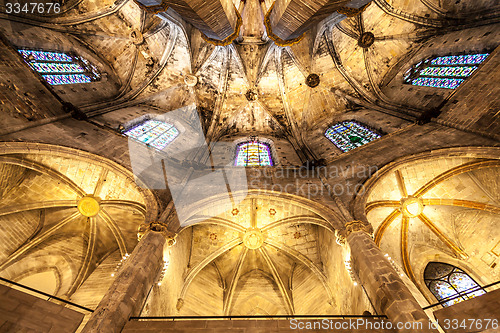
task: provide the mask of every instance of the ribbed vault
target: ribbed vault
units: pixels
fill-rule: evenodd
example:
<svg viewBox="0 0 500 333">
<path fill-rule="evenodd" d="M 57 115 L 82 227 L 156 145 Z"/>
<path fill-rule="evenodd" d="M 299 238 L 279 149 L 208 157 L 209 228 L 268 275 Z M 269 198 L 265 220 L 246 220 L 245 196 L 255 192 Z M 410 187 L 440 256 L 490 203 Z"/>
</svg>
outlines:
<svg viewBox="0 0 500 333">
<path fill-rule="evenodd" d="M 423 281 L 423 271 L 428 261 L 443 261 L 453 263 L 477 276 L 485 283 L 497 281 L 500 273 L 492 263 L 498 255 L 498 245 L 500 241 L 497 225 L 500 220 L 500 203 L 498 194 L 500 163 L 496 149 L 474 149 L 470 154 L 444 150 L 433 154 L 422 154 L 411 158 L 411 162 L 394 163 L 383 169 L 368 182 L 366 195 L 358 201 L 359 208 L 364 204 L 365 216 L 375 229 L 374 238 L 376 243 L 396 261 L 408 277 L 425 295 L 429 296 Z M 394 247 L 395 242 L 399 244 L 398 248 Z"/>
<path fill-rule="evenodd" d="M 0 223 L 3 227 L 0 232 L 0 275 L 15 281 L 22 280 L 35 288 L 43 288 L 43 282 L 37 283 L 37 279 L 29 279 L 30 275 L 52 272 L 55 294 L 72 297 L 101 262 L 110 256 L 115 258 L 115 265 L 119 258 L 131 252 L 137 243 L 136 233 L 139 225 L 145 221 L 147 213 L 154 214 L 156 209 L 150 193 L 137 186 L 128 171 L 117 165 L 94 155 L 66 148 L 47 145 L 36 145 L 20 143 L 9 143 L 0 145 L 1 194 L 0 201 Z M 97 207 L 82 204 L 82 198 L 91 198 L 99 203 Z M 111 282 L 112 277 L 108 274 L 104 284 Z M 15 171 L 17 176 L 11 177 Z"/>
<path fill-rule="evenodd" d="M 335 242 L 333 225 L 312 209 L 294 200 L 250 193 L 243 201 L 216 217 L 211 217 L 212 207 L 218 202 L 211 202 L 194 211 L 185 228 L 180 231 L 175 247 L 170 250 L 170 263 L 163 284 L 154 287 L 143 313 L 150 315 L 274 315 L 319 313 L 328 314 L 341 313 L 343 308 L 350 304 L 350 311 L 359 311 L 352 305 L 365 297 L 355 290 L 352 298 L 343 298 L 333 289 L 339 285 L 345 285 L 347 290 L 354 288 L 343 265 L 343 250 Z M 305 307 L 313 300 L 314 306 Z"/>
</svg>

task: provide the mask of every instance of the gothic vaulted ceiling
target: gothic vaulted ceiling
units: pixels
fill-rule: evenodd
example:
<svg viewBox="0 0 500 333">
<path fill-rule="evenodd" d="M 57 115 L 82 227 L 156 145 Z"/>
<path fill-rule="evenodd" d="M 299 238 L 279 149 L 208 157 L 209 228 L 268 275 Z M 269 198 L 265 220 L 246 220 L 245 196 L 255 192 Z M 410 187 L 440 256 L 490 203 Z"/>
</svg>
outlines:
<svg viewBox="0 0 500 333">
<path fill-rule="evenodd" d="M 14 44 L 21 39 L 40 38 L 30 27 L 42 27 L 55 34 L 64 33 L 90 50 L 111 69 L 108 78 L 115 81 L 117 89 L 113 103 L 114 108 L 121 103 L 147 105 L 169 111 L 190 103 L 197 104 L 208 138 L 214 140 L 224 136 L 254 134 L 283 137 L 308 145 L 302 135 L 325 121 L 331 122 L 356 108 L 352 98 L 383 107 L 404 118 L 411 120 L 421 115 L 423 107 L 421 99 L 406 98 L 399 87 L 391 82 L 418 50 L 430 39 L 454 31 L 467 28 L 472 32 L 471 36 L 484 33 L 481 28 L 485 21 L 478 18 L 488 10 L 491 15 L 499 11 L 494 0 L 456 2 L 431 0 L 395 1 L 376 0 L 359 16 L 347 18 L 337 25 L 327 19 L 317 28 L 307 31 L 300 43 L 285 48 L 278 47 L 267 37 L 263 22 L 264 15 L 272 5 L 272 1 L 233 1 L 244 21 L 239 38 L 226 47 L 210 45 L 202 39 L 199 31 L 183 21 L 180 17 L 164 14 L 156 16 L 142 10 L 132 1 L 89 1 L 68 1 L 62 14 L 55 17 L 19 17 L 7 22 L 2 20 L 1 25 Z M 85 112 L 95 115 L 106 111 L 110 104 L 91 100 L 85 105 L 78 105 Z M 312 89 L 306 83 L 306 78 L 312 73 L 319 74 L 320 84 Z M 359 37 L 366 32 L 374 34 L 373 44 L 363 47 Z M 186 84 L 188 75 L 197 76 L 194 87 Z M 478 50 L 473 40 L 468 43 Z M 24 37 L 17 35 L 21 30 Z"/>
<path fill-rule="evenodd" d="M 168 269 L 162 284 L 154 287 L 149 300 L 144 308 L 143 315 L 160 316 L 169 314 L 184 315 L 267 315 L 312 314 L 360 313 L 371 308 L 363 291 L 353 284 L 344 266 L 344 254 L 342 248 L 336 243 L 333 226 L 325 219 L 324 212 L 316 210 L 308 203 L 254 193 L 250 193 L 244 200 L 224 213 L 215 216 L 213 206 L 218 204 L 214 200 L 193 212 L 187 227 L 181 230 L 175 246 L 170 249 Z"/>
<path fill-rule="evenodd" d="M 407 161 L 396 162 L 384 168 L 369 182 L 366 194 L 358 200 L 359 207 L 364 206 L 365 216 L 374 228 L 374 240 L 397 264 L 400 268 L 432 302 L 432 297 L 426 290 L 422 275 L 428 261 L 440 261 L 452 264 L 460 262 L 460 266 L 474 273 L 475 278 L 496 281 L 500 276 L 500 272 L 493 262 L 500 250 L 498 227 L 500 220 L 499 186 L 500 182 L 500 161 L 496 150 L 490 151 L 478 149 L 470 154 L 449 153 L 445 150 L 432 154 L 422 154 Z"/>
<path fill-rule="evenodd" d="M 82 153 L 76 156 L 75 150 L 54 146 L 17 143 L 0 146 L 0 222 L 2 226 L 0 233 L 0 273 L 3 277 L 42 289 L 46 292 L 76 298 L 85 284 L 93 288 L 88 278 L 100 264 L 99 270 L 107 270 L 132 251 L 137 243 L 137 228 L 144 221 L 147 213 L 154 214 L 156 208 L 151 194 L 137 186 L 131 174 L 121 167 L 94 155 Z M 109 282 L 111 273 L 105 274 Z M 107 288 L 101 284 L 98 288 Z"/>
<path fill-rule="evenodd" d="M 90 94 L 73 94 L 63 90 L 69 100 L 95 120 L 106 112 L 132 107 L 145 108 L 167 112 L 193 103 L 197 106 L 207 138 L 213 141 L 232 137 L 254 135 L 278 137 L 307 145 L 306 134 L 368 105 L 381 106 L 398 117 L 411 121 L 422 114 L 423 103 L 435 97 L 411 97 L 394 79 L 423 47 L 431 38 L 441 38 L 442 46 L 449 41 L 444 34 L 469 28 L 470 44 L 479 51 L 482 37 L 488 33 L 477 18 L 486 12 L 498 13 L 498 1 L 376 0 L 361 14 L 336 24 L 327 19 L 319 26 L 306 32 L 300 43 L 285 48 L 277 47 L 266 35 L 262 19 L 274 1 L 233 0 L 244 22 L 237 42 L 227 46 L 215 46 L 204 42 L 199 31 L 174 15 L 155 16 L 142 10 L 131 0 L 71 0 L 66 2 L 58 16 L 13 15 L 9 20 L 0 19 L 0 29 L 13 45 L 70 49 L 85 52 L 107 72 L 101 91 Z M 193 225 L 181 231 L 171 255 L 169 283 L 157 287 L 144 311 L 153 315 L 183 314 L 214 315 L 228 314 L 351 313 L 371 309 L 363 292 L 354 288 L 343 264 L 343 253 L 335 243 L 329 225 L 318 213 L 289 201 L 253 196 L 236 207 L 237 213 L 229 212 L 205 224 Z M 137 227 L 143 220 L 149 195 L 135 185 L 129 175 L 93 156 L 69 155 L 62 151 L 23 148 L 0 151 L 0 223 L 8 227 L 0 231 L 0 274 L 19 281 L 32 274 L 50 274 L 47 291 L 63 294 L 84 305 L 95 306 L 107 286 L 95 281 L 112 281 L 110 277 L 120 258 L 135 247 Z M 397 239 L 403 251 L 392 254 L 409 272 L 412 254 L 419 248 L 429 247 L 417 236 L 424 233 L 434 247 L 451 257 L 482 253 L 467 243 L 468 226 L 456 228 L 454 223 L 467 215 L 484 224 L 493 223 L 491 206 L 498 203 L 498 166 L 494 163 L 487 168 L 469 169 L 437 183 L 439 175 L 461 167 L 495 162 L 472 158 L 455 158 L 402 166 L 380 180 L 367 202 L 367 217 L 376 229 L 376 241 L 383 247 Z M 424 208 L 423 214 L 409 218 L 400 213 L 400 199 L 412 194 Z M 86 217 L 78 207 L 80 200 L 89 194 L 100 199 L 87 201 L 88 211 L 99 211 L 96 215 Z M 322 303 L 306 304 L 310 294 L 327 295 Z M 366 31 L 373 34 L 373 44 L 363 47 L 360 38 Z M 319 75 L 319 84 L 312 88 L 305 83 L 310 73 Z M 426 229 L 415 236 L 398 237 L 415 228 Z M 109 112 L 107 121 L 119 123 L 121 119 Z M 478 189 L 479 197 L 469 193 L 471 188 Z M 23 118 L 12 110 L 12 118 Z M 426 184 L 425 191 L 417 191 Z"/>
</svg>

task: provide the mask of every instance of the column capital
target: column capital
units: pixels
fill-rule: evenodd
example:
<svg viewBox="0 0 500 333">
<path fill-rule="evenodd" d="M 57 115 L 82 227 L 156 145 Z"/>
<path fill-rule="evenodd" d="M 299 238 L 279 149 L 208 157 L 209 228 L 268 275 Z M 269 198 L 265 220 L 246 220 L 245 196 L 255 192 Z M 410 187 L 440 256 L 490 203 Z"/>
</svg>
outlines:
<svg viewBox="0 0 500 333">
<path fill-rule="evenodd" d="M 165 237 L 167 246 L 171 246 L 175 245 L 176 241 L 177 234 L 167 229 L 167 224 L 162 222 L 154 221 L 148 224 L 146 223 L 140 224 L 137 235 L 139 242 L 145 234 L 149 231 L 160 233 Z"/>
<path fill-rule="evenodd" d="M 157 14 L 161 12 L 166 12 L 169 6 L 166 0 L 134 0 L 135 3 L 140 7 L 148 12 L 153 14 Z"/>
<path fill-rule="evenodd" d="M 363 232 L 371 236 L 373 233 L 373 228 L 369 222 L 366 221 L 356 220 L 345 223 L 344 229 L 336 230 L 337 243 L 341 245 L 345 245 L 347 237 L 353 233 L 358 232 Z"/>
<path fill-rule="evenodd" d="M 348 17 L 354 17 L 362 13 L 371 3 L 372 2 L 368 2 L 368 3 L 359 8 L 355 8 L 346 6 L 343 6 L 337 9 L 337 12 L 340 14 L 346 15 Z"/>
<path fill-rule="evenodd" d="M 304 34 L 301 34 L 299 37 L 293 38 L 289 40 L 285 40 L 281 38 L 272 31 L 271 18 L 272 12 L 274 8 L 275 2 L 273 2 L 273 3 L 266 14 L 264 18 L 264 23 L 268 37 L 277 45 L 281 47 L 284 47 L 291 46 L 298 43 L 304 38 Z"/>
</svg>

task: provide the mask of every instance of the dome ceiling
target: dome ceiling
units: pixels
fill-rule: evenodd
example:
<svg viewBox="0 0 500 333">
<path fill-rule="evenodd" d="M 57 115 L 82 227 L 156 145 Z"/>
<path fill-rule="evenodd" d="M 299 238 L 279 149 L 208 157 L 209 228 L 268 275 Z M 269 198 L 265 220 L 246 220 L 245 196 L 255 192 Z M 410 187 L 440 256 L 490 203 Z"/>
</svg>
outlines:
<svg viewBox="0 0 500 333">
<path fill-rule="evenodd" d="M 190 220 L 192 224 L 179 233 L 176 246 L 170 250 L 170 264 L 163 283 L 155 287 L 142 315 L 275 315 L 319 313 L 328 314 L 342 313 L 344 307 L 358 297 L 359 290 L 354 291 L 354 298 L 342 299 L 333 288 L 338 285 L 343 285 L 349 290 L 354 287 L 343 264 L 341 247 L 336 244 L 332 225 L 311 209 L 294 201 L 250 194 L 244 201 L 220 215 L 213 217 L 213 203 L 193 214 Z M 342 265 L 337 272 L 331 272 L 330 259 Z M 311 295 L 317 295 L 314 306 L 305 306 L 311 302 Z M 350 311 L 356 311 L 357 306 L 353 306 Z M 172 300 L 177 300 L 174 308 Z"/>
<path fill-rule="evenodd" d="M 0 163 L 0 224 L 5 227 L 0 230 L 0 275 L 15 281 L 36 273 L 52 272 L 55 290 L 50 290 L 58 295 L 72 296 L 97 266 L 109 257 L 116 263 L 120 257 L 130 253 L 137 243 L 137 230 L 139 225 L 145 221 L 146 209 L 153 215 L 156 208 L 152 205 L 151 194 L 137 187 L 131 175 L 122 168 L 94 155 L 83 153 L 76 154 L 74 150 L 46 145 L 11 144 L 1 146 Z M 32 278 L 30 287 L 41 287 Z M 112 278 L 108 275 L 109 283 Z"/>
<path fill-rule="evenodd" d="M 445 157 L 428 157 L 416 162 L 400 163 L 382 170 L 379 177 L 368 183 L 368 192 L 358 203 L 364 202 L 367 218 L 374 228 L 374 242 L 391 256 L 404 272 L 421 290 L 425 289 L 422 278 L 425 266 L 429 260 L 445 261 L 453 263 L 459 260 L 469 266 L 471 270 L 482 273 L 485 278 L 496 281 L 500 275 L 498 269 L 489 269 L 498 253 L 499 245 L 495 242 L 499 238 L 497 225 L 500 221 L 500 200 L 498 188 L 500 181 L 500 160 L 467 156 Z"/>
</svg>

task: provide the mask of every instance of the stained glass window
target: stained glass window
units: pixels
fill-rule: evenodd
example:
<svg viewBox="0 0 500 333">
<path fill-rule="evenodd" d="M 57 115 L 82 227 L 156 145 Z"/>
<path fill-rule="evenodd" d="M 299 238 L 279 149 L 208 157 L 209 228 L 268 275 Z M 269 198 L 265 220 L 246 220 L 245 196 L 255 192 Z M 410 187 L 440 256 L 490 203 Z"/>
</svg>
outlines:
<svg viewBox="0 0 500 333">
<path fill-rule="evenodd" d="M 33 70 L 40 74 L 49 84 L 56 85 L 82 83 L 89 83 L 99 80 L 101 76 L 97 68 L 87 60 L 81 57 L 67 53 L 42 51 L 23 49 L 17 50 L 23 58 Z"/>
<path fill-rule="evenodd" d="M 172 124 L 153 119 L 148 119 L 124 131 L 124 134 L 142 143 L 144 143 L 155 148 L 159 150 L 163 149 L 176 138 L 179 134 L 179 130 Z"/>
<path fill-rule="evenodd" d="M 415 65 L 406 72 L 404 76 L 404 82 L 411 85 L 453 89 L 457 88 L 466 78 L 470 76 L 489 55 L 489 53 L 478 53 L 480 54 L 456 55 L 444 56 L 436 57 L 432 57 L 422 61 Z"/>
<path fill-rule="evenodd" d="M 332 126 L 326 130 L 325 135 L 329 140 L 333 142 L 336 146 L 344 152 L 351 150 L 381 137 L 381 136 L 368 128 L 364 125 L 353 121 L 343 121 L 345 122 L 338 123 Z"/>
<path fill-rule="evenodd" d="M 250 141 L 246 142 L 237 145 L 236 152 L 235 166 L 272 166 L 273 163 L 270 146 L 268 144 L 255 140 Z"/>
<path fill-rule="evenodd" d="M 442 306 L 448 306 L 482 295 L 487 292 L 466 273 L 462 270 L 454 266 L 448 264 L 436 262 L 430 262 L 427 266 L 424 272 L 424 279 L 427 286 L 438 301 L 443 301 Z"/>
</svg>

